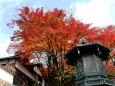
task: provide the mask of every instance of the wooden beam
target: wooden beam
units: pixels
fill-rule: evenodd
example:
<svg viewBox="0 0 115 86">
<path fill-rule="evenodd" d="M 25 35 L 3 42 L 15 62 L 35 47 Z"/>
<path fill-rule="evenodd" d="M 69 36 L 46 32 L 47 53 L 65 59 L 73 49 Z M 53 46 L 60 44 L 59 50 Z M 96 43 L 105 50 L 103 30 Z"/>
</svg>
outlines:
<svg viewBox="0 0 115 86">
<path fill-rule="evenodd" d="M 0 63 L 1 65 L 6 64 L 12 64 L 16 62 L 18 60 L 19 60 L 20 57 L 17 55 L 15 56 L 4 57 L 0 58 Z"/>
<path fill-rule="evenodd" d="M 25 68 L 22 64 L 21 65 L 19 61 L 16 61 L 15 67 L 27 76 L 33 80 L 34 80 L 34 76 L 29 72 L 27 68 Z"/>
<path fill-rule="evenodd" d="M 9 59 L 11 60 L 7 59 L 3 59 L 5 60 L 0 60 L 0 65 L 8 64 L 12 64 L 16 62 L 16 59 Z"/>
</svg>

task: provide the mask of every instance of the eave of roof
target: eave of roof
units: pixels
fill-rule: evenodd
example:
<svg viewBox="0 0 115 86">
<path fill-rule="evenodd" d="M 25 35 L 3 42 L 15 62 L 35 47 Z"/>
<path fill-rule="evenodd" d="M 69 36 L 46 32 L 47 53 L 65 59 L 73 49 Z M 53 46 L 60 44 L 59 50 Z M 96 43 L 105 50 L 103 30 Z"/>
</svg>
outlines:
<svg viewBox="0 0 115 86">
<path fill-rule="evenodd" d="M 0 58 L 0 61 L 13 59 L 19 59 L 21 57 L 17 55 L 15 56 L 4 57 Z"/>
</svg>

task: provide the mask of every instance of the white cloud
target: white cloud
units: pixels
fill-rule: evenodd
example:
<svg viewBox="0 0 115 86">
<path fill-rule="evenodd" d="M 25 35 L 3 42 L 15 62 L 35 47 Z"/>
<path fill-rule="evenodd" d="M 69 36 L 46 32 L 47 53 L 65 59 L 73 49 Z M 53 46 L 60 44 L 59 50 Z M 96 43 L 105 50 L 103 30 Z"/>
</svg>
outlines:
<svg viewBox="0 0 115 86">
<path fill-rule="evenodd" d="M 111 16 L 113 15 L 113 12 L 110 11 L 113 11 L 115 8 L 115 0 L 92 0 L 86 3 L 76 3 L 70 6 L 70 8 L 74 9 L 74 11 L 73 16 L 78 19 L 85 23 L 93 23 L 93 26 L 102 26 L 100 27 L 106 26 L 110 24 L 114 24 L 115 20 L 114 21 L 113 17 L 115 18 L 115 16 Z"/>
<path fill-rule="evenodd" d="M 11 42 L 9 37 L 8 39 L 4 34 L 0 33 L 0 57 L 5 57 L 10 55 L 12 54 L 8 54 L 6 51 L 10 42 Z"/>
<path fill-rule="evenodd" d="M 15 7 L 19 5 L 22 1 L 23 0 L 0 0 L 0 10 L 1 8 L 0 15 L 0 57 L 2 57 L 9 56 L 9 55 L 6 51 L 10 42 L 10 36 L 9 38 L 7 33 L 9 32 L 4 33 L 6 32 L 3 33 L 3 31 L 7 31 L 8 27 L 7 29 L 5 25 L 10 21 L 5 21 L 7 22 L 3 21 L 7 19 L 5 18 L 10 19 L 9 17 L 4 17 L 4 14 L 7 14 L 5 13 L 10 11 L 8 9 L 12 8 L 12 6 L 15 10 Z M 6 4 L 6 8 L 5 6 Z"/>
</svg>

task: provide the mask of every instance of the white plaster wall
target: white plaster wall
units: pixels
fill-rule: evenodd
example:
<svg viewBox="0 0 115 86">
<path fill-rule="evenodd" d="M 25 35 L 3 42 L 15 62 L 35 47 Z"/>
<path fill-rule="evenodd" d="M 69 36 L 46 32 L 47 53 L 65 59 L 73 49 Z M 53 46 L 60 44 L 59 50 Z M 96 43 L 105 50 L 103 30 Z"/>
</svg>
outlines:
<svg viewBox="0 0 115 86">
<path fill-rule="evenodd" d="M 13 82 L 13 75 L 12 75 L 6 71 L 1 68 L 0 69 L 0 79 L 4 80 L 12 84 Z"/>
</svg>

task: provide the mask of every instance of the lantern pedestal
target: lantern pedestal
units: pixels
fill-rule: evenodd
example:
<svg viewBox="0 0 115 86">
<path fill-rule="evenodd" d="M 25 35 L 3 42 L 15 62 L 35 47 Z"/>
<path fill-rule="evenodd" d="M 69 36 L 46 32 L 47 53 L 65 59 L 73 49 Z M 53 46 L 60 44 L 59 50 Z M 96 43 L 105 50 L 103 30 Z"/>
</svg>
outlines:
<svg viewBox="0 0 115 86">
<path fill-rule="evenodd" d="M 109 54 L 110 50 L 109 48 L 105 47 L 102 45 L 98 43 L 94 43 L 92 44 L 85 44 L 79 45 L 73 48 L 68 52 L 65 54 L 65 58 L 67 62 L 67 64 L 72 65 L 74 65 L 76 68 L 76 83 L 77 85 L 75 86 L 115 86 L 115 84 L 111 81 L 109 80 L 104 67 L 103 62 L 103 61 L 107 59 Z"/>
</svg>

